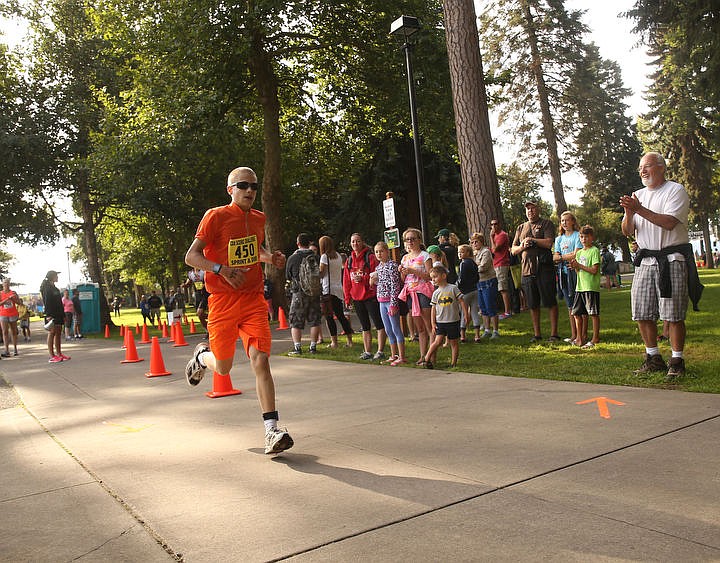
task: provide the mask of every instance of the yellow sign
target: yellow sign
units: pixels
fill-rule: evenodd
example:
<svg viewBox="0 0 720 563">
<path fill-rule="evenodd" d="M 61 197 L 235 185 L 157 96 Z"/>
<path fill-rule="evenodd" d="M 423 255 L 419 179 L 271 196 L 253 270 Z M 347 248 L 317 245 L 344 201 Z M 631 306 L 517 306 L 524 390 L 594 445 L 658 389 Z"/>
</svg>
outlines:
<svg viewBox="0 0 720 563">
<path fill-rule="evenodd" d="M 392 250 L 400 246 L 400 235 L 399 230 L 395 228 L 396 229 L 392 229 L 384 231 L 384 239 L 387 244 L 389 249 Z"/>
<path fill-rule="evenodd" d="M 252 265 L 258 263 L 259 259 L 259 253 L 257 235 L 252 235 L 247 237 L 230 240 L 228 246 L 228 267 L 243 267 Z"/>
</svg>

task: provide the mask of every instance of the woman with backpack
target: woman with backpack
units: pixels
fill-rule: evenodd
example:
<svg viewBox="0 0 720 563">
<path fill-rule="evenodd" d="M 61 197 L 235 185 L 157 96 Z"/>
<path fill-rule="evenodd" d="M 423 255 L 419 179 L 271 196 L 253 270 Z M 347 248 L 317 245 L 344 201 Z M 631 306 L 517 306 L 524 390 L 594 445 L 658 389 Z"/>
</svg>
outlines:
<svg viewBox="0 0 720 563">
<path fill-rule="evenodd" d="M 380 360 L 386 358 L 383 351 L 385 344 L 386 336 L 378 302 L 376 296 L 376 288 L 370 284 L 370 276 L 376 269 L 378 261 L 370 247 L 366 245 L 360 233 L 354 233 L 351 237 L 351 245 L 352 251 L 346 262 L 343 274 L 343 287 L 345 302 L 348 306 L 352 301 L 362 329 L 364 350 L 359 359 L 366 360 Z M 377 351 L 373 356 L 371 351 L 372 343 L 371 320 L 377 331 L 378 344 Z"/>
</svg>

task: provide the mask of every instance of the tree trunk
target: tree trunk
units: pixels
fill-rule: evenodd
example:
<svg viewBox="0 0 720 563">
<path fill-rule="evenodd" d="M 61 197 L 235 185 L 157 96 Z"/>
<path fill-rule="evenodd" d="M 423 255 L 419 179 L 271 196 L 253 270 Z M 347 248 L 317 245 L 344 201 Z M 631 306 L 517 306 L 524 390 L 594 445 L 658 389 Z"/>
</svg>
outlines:
<svg viewBox="0 0 720 563">
<path fill-rule="evenodd" d="M 447 47 L 451 79 L 458 148 L 468 231 L 488 233 L 490 221 L 494 218 L 503 220 L 488 112 L 487 101 L 474 4 L 472 0 L 444 0 L 443 5 Z"/>
<path fill-rule="evenodd" d="M 100 263 L 97 238 L 95 228 L 94 206 L 91 202 L 86 175 L 81 172 L 77 182 L 77 189 L 76 193 L 80 204 L 83 235 L 83 244 L 86 254 L 88 271 L 91 281 L 98 284 L 99 288 L 100 326 L 108 325 L 115 326 L 111 318 L 109 306 L 105 296 L 102 270 L 100 267 Z"/>
<path fill-rule="evenodd" d="M 698 224 L 703 231 L 706 260 L 706 267 L 713 268 L 714 264 L 710 239 L 708 216 L 706 210 L 708 201 L 713 202 L 712 184 L 712 178 L 714 164 L 713 160 L 704 149 L 704 141 L 694 132 L 685 132 L 677 135 L 675 140 L 680 150 L 679 166 L 683 173 L 683 180 L 691 202 L 691 208 L 695 212 Z"/>
<path fill-rule="evenodd" d="M 549 97 L 543 74 L 542 61 L 538 46 L 538 40 L 535 30 L 535 23 L 527 0 L 520 0 L 523 12 L 525 27 L 532 58 L 531 67 L 535 79 L 541 113 L 541 118 L 544 136 L 547 146 L 548 160 L 552 186 L 555 202 L 556 211 L 558 216 L 567 209 L 562 182 L 560 164 L 557 145 L 557 136 L 550 110 Z"/>
<path fill-rule="evenodd" d="M 278 80 L 273 67 L 272 61 L 265 48 L 265 37 L 260 27 L 251 28 L 251 51 L 249 61 L 249 66 L 253 74 L 259 102 L 263 113 L 264 151 L 264 163 L 261 200 L 262 209 L 266 216 L 266 247 L 271 251 L 284 248 L 284 233 L 282 227 L 280 202 L 282 198 L 281 166 L 280 107 L 278 92 Z M 269 264 L 265 270 L 273 283 L 273 302 L 275 308 L 285 304 L 285 272 Z"/>
<path fill-rule="evenodd" d="M 716 268 L 713 254 L 712 249 L 709 224 L 708 219 L 706 214 L 700 218 L 703 234 L 703 238 L 705 249 L 705 254 L 706 258 L 705 263 L 705 267 L 708 269 L 712 269 Z"/>
</svg>

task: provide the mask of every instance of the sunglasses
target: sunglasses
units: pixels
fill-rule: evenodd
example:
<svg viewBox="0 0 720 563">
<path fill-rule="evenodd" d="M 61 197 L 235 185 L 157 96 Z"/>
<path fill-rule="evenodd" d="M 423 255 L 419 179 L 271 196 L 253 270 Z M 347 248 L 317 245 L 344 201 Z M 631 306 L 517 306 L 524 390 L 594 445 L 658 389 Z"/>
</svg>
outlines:
<svg viewBox="0 0 720 563">
<path fill-rule="evenodd" d="M 405 242 L 409 242 L 419 240 L 417 237 L 408 237 L 404 239 Z"/>
<path fill-rule="evenodd" d="M 230 187 L 236 188 L 240 190 L 245 190 L 249 188 L 253 191 L 257 191 L 258 187 L 258 183 L 256 182 L 240 181 L 230 185 Z"/>
</svg>

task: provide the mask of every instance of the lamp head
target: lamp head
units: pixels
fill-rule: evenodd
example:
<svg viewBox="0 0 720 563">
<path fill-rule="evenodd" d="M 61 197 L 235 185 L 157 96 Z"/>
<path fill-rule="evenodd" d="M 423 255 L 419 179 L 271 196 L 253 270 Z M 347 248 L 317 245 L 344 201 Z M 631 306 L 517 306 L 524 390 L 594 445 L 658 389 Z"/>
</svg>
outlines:
<svg viewBox="0 0 720 563">
<path fill-rule="evenodd" d="M 394 21 L 391 25 L 390 34 L 402 37 L 406 40 L 411 36 L 420 30 L 420 24 L 417 17 L 403 15 Z"/>
</svg>

